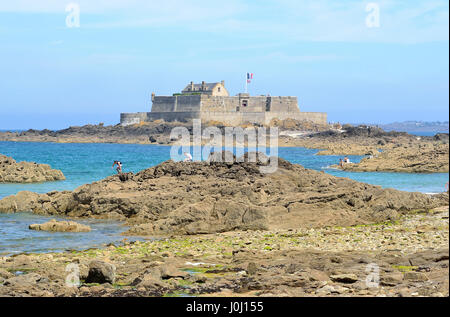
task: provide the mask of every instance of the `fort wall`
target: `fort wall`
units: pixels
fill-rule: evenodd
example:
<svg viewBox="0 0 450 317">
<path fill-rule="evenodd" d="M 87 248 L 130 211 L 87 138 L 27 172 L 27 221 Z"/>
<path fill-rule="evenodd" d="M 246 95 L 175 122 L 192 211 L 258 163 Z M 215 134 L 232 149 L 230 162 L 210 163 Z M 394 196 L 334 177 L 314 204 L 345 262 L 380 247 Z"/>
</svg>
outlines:
<svg viewBox="0 0 450 317">
<path fill-rule="evenodd" d="M 148 119 L 148 114 L 150 113 L 145 112 L 142 112 L 138 113 L 121 113 L 120 117 L 120 121 L 121 125 L 126 126 L 136 124 L 138 124 L 142 122 L 146 122 Z"/>
<path fill-rule="evenodd" d="M 200 105 L 201 95 L 182 95 L 178 96 L 158 96 L 153 98 L 152 112 L 181 112 L 200 111 Z"/>
<path fill-rule="evenodd" d="M 127 125 L 138 124 L 142 122 L 146 122 L 158 120 L 163 120 L 169 122 L 177 121 L 180 122 L 186 122 L 193 119 L 200 119 L 204 122 L 213 121 L 222 122 L 225 124 L 235 126 L 246 123 L 263 124 L 268 124 L 275 118 L 282 120 L 290 119 L 294 119 L 298 121 L 308 121 L 320 124 L 327 124 L 327 114 L 318 112 L 300 112 L 295 114 L 287 112 L 231 112 L 200 111 L 196 112 L 160 112 L 138 113 L 121 113 L 121 124 L 126 126 Z"/>
<path fill-rule="evenodd" d="M 179 122 L 186 122 L 193 119 L 197 119 L 200 118 L 200 114 L 202 114 L 198 111 L 191 111 L 187 112 L 153 112 L 147 113 L 147 119 L 144 121 L 150 121 L 161 120 L 161 119 L 168 122 L 178 121 Z"/>
<path fill-rule="evenodd" d="M 268 97 L 269 109 L 268 107 L 267 111 L 272 112 L 284 112 L 299 113 L 300 111 L 299 107 L 298 106 L 298 101 L 297 97 Z"/>
<path fill-rule="evenodd" d="M 182 94 L 175 94 L 172 96 L 158 96 L 152 95 L 152 108 L 150 113 L 125 113 L 121 114 L 121 125 L 128 125 L 142 122 L 158 120 L 185 122 L 194 119 L 200 119 L 205 122 L 210 121 L 222 122 L 228 125 L 240 125 L 246 123 L 269 124 L 272 119 L 276 118 L 283 120 L 291 118 L 300 121 L 309 121 L 320 124 L 327 124 L 327 114 L 318 112 L 301 112 L 298 106 L 298 101 L 297 97 L 287 96 L 251 96 L 248 94 L 239 94 L 235 96 L 229 96 L 224 86 L 224 82 L 209 84 L 203 82 L 201 85 L 192 83 L 185 88 Z"/>
</svg>

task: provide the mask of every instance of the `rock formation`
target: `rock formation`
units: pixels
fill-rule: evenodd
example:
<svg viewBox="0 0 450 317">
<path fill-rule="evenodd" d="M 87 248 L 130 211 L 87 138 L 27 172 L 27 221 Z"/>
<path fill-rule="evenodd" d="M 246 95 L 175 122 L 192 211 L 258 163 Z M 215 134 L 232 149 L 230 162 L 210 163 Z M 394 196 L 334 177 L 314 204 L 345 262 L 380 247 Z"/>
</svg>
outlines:
<svg viewBox="0 0 450 317">
<path fill-rule="evenodd" d="M 61 171 L 52 169 L 49 165 L 45 164 L 40 164 L 28 162 L 16 162 L 13 158 L 5 156 L 0 154 L 0 183 L 33 183 L 50 181 L 63 180 L 66 178 Z"/>
<path fill-rule="evenodd" d="M 85 282 L 89 283 L 107 283 L 114 284 L 115 278 L 116 267 L 112 264 L 101 261 L 95 260 L 89 263 L 89 272 Z"/>
<path fill-rule="evenodd" d="M 259 168 L 265 163 L 250 163 L 246 154 L 244 162 L 192 162 L 186 163 L 168 161 L 130 176 L 123 182 L 115 175 L 98 182 L 81 186 L 72 192 L 54 192 L 38 195 L 20 193 L 16 196 L 10 196 L 0 201 L 0 212 L 32 210 L 35 214 L 118 219 L 126 220 L 131 227 L 128 233 L 140 235 L 198 234 L 242 230 L 281 229 L 374 223 L 396 218 L 401 214 L 448 205 L 448 193 L 433 196 L 382 188 L 304 168 L 300 165 L 292 164 L 282 159 L 278 159 L 278 170 L 272 174 L 262 174 Z M 23 201 L 29 195 L 29 201 Z"/>
<path fill-rule="evenodd" d="M 442 133 L 432 137 L 419 137 L 403 132 L 397 132 L 393 131 L 387 132 L 377 127 L 369 126 L 357 126 L 347 125 L 341 126 L 337 123 L 333 126 L 316 124 L 306 121 L 300 121 L 292 119 L 281 120 L 273 119 L 269 125 L 279 127 L 280 135 L 277 142 L 280 147 L 303 147 L 322 150 L 318 155 L 357 155 L 376 154 L 380 149 L 385 150 L 401 145 L 416 145 L 434 143 L 448 144 L 448 134 Z M 170 136 L 172 129 L 176 127 L 185 127 L 193 135 L 193 126 L 191 122 L 165 122 L 161 120 L 127 126 L 117 125 L 113 126 L 97 125 L 87 125 L 79 127 L 72 127 L 56 131 L 46 130 L 31 130 L 20 132 L 0 132 L 0 141 L 29 142 L 89 143 L 108 143 L 170 145 L 174 143 Z M 218 128 L 223 135 L 226 127 L 218 121 L 209 121 L 202 125 L 203 128 L 214 126 Z M 257 127 L 261 125 L 243 124 L 241 128 L 252 127 Z M 202 138 L 202 145 L 211 142 L 209 138 Z"/>
<path fill-rule="evenodd" d="M 342 169 L 349 171 L 356 171 L 379 172 L 383 171 L 388 172 L 428 173 L 449 173 L 449 148 L 448 144 L 422 144 L 413 146 L 400 146 L 387 150 L 372 157 L 368 157 L 361 160 L 360 164 L 345 164 Z"/>
<path fill-rule="evenodd" d="M 92 230 L 89 226 L 81 224 L 71 221 L 57 221 L 53 218 L 52 220 L 46 223 L 42 224 L 31 224 L 29 227 L 30 230 L 42 231 L 57 232 L 89 232 Z"/>
</svg>

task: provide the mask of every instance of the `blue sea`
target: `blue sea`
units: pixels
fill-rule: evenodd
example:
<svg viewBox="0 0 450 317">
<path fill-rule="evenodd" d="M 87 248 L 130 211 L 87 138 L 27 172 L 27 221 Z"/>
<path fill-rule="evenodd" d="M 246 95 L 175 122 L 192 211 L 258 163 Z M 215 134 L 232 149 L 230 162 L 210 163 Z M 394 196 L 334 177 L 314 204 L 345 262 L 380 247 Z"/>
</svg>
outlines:
<svg viewBox="0 0 450 317">
<path fill-rule="evenodd" d="M 124 172 L 136 172 L 156 165 L 170 159 L 170 146 L 122 144 L 71 144 L 49 143 L 0 142 L 0 153 L 12 157 L 17 161 L 30 161 L 49 164 L 53 168 L 62 170 L 66 177 L 66 181 L 50 182 L 35 184 L 0 184 L 0 198 L 25 190 L 41 193 L 57 190 L 72 190 L 84 184 L 100 180 L 116 173 L 111 164 L 116 160 L 120 160 L 123 164 Z M 319 150 L 301 148 L 281 147 L 279 151 L 279 156 L 291 162 L 300 164 L 307 168 L 323 171 L 339 177 L 347 177 L 358 181 L 406 191 L 429 193 L 437 193 L 445 190 L 445 184 L 448 180 L 448 173 L 428 174 L 388 173 L 345 172 L 328 168 L 330 166 L 339 162 L 339 156 L 321 156 L 315 155 Z M 348 156 L 352 162 L 359 162 L 363 156 Z"/>
<path fill-rule="evenodd" d="M 125 237 L 120 234 L 127 229 L 122 224 L 114 221 L 86 219 L 76 221 L 91 227 L 91 231 L 86 233 L 71 233 L 35 231 L 27 229 L 30 224 L 43 223 L 52 219 L 61 220 L 68 220 L 61 217 L 54 217 L 40 216 L 29 213 L 0 214 L 0 256 L 8 256 L 23 253 L 36 253 L 59 252 L 67 250 L 84 250 L 90 248 L 100 248 L 111 243 L 119 245 Z M 127 237 L 130 240 L 137 240 L 137 237 Z"/>
<path fill-rule="evenodd" d="M 137 172 L 170 159 L 170 147 L 166 146 L 122 144 L 77 144 L 0 142 L 0 153 L 12 157 L 17 161 L 30 161 L 49 164 L 54 168 L 62 170 L 66 177 L 66 181 L 51 182 L 35 184 L 0 184 L 0 198 L 25 190 L 41 193 L 58 190 L 72 190 L 84 184 L 100 180 L 116 173 L 112 166 L 113 161 L 118 160 L 123 163 L 124 172 Z M 121 223 L 96 221 L 90 225 L 93 229 L 92 233 L 62 234 L 29 231 L 27 226 L 31 223 L 44 223 L 48 218 L 26 214 L 0 215 L 0 254 L 13 254 L 19 252 L 41 252 L 95 247 L 101 244 L 120 241 L 124 237 L 119 234 L 125 230 Z M 449 178 L 448 173 L 430 174 L 385 173 L 345 172 L 329 168 L 332 164 L 337 164 L 340 156 L 320 156 L 314 155 L 319 151 L 302 148 L 279 148 L 279 156 L 291 162 L 300 164 L 307 168 L 318 170 L 340 177 L 347 177 L 362 182 L 411 192 L 438 193 L 445 190 L 445 185 Z M 348 156 L 352 162 L 359 162 L 363 156 Z"/>
</svg>

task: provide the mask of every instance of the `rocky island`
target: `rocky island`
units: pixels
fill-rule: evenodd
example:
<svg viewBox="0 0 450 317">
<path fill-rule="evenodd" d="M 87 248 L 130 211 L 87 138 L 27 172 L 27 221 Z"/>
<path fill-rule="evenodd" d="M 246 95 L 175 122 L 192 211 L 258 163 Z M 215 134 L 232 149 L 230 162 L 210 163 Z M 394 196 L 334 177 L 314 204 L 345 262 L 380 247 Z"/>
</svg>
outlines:
<svg viewBox="0 0 450 317">
<path fill-rule="evenodd" d="M 52 169 L 49 165 L 45 164 L 40 164 L 28 162 L 16 162 L 13 158 L 0 154 L 0 183 L 33 183 L 50 181 L 65 180 L 64 174 L 59 170 Z"/>
<path fill-rule="evenodd" d="M 419 173 L 449 173 L 449 146 L 445 144 L 420 144 L 418 145 L 403 146 L 399 145 L 391 149 L 389 149 L 381 153 L 377 153 L 363 159 L 357 164 L 345 164 L 340 168 L 347 171 L 368 172 L 396 172 Z"/>
</svg>

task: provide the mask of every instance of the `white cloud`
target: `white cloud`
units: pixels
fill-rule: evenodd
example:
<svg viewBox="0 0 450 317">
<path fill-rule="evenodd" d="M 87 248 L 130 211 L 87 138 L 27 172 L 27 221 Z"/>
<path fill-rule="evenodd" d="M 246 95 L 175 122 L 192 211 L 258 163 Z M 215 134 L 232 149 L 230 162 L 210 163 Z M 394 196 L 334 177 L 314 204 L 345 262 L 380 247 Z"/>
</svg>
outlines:
<svg viewBox="0 0 450 317">
<path fill-rule="evenodd" d="M 405 1 L 394 0 L 269 0 L 256 2 L 252 5 L 243 0 L 214 1 L 194 0 L 166 0 L 162 1 L 126 0 L 18 0 L 14 1 L 1 1 L 0 12 L 65 13 L 65 8 L 68 3 L 79 3 L 82 14 L 95 14 L 96 21 L 82 24 L 82 28 L 127 28 L 166 27 L 183 28 L 187 31 L 206 32 L 221 34 L 251 35 L 255 37 L 278 39 L 282 41 L 325 41 L 413 43 L 435 41 L 448 41 L 449 5 L 447 0 L 432 0 L 428 1 L 412 0 Z M 365 9 L 368 2 L 374 2 L 380 5 L 381 28 L 366 28 L 365 21 L 368 14 Z"/>
<path fill-rule="evenodd" d="M 97 21 L 92 22 L 82 22 L 82 28 L 123 28 L 168 27 L 172 26 L 189 28 L 202 25 L 207 29 L 211 25 L 223 19 L 236 15 L 245 10 L 246 6 L 241 0 L 227 0 L 226 5 L 220 2 L 199 0 L 163 0 L 51 0 L 17 0 L 8 2 L 0 2 L 0 12 L 23 12 L 41 14 L 46 13 L 66 15 L 66 6 L 71 3 L 79 4 L 80 9 L 81 19 L 83 20 L 83 15 L 93 15 Z"/>
<path fill-rule="evenodd" d="M 390 0 L 369 1 L 351 0 L 346 1 L 312 0 L 299 1 L 295 0 L 277 0 L 276 10 L 270 21 L 259 20 L 231 19 L 224 20 L 208 28 L 212 32 L 226 29 L 230 32 L 242 32 L 250 34 L 259 34 L 263 37 L 277 38 L 289 41 L 355 42 L 372 42 L 405 43 L 405 44 L 435 41 L 448 41 L 449 33 L 449 23 L 448 4 L 447 0 L 423 1 L 416 1 L 410 0 L 406 2 Z M 368 28 L 365 23 L 368 13 L 365 9 L 369 2 L 379 3 L 381 24 L 380 28 Z"/>
<path fill-rule="evenodd" d="M 124 8 L 136 6 L 140 2 L 142 6 L 146 1 L 127 0 L 129 1 L 119 0 L 16 0 L 14 1 L 2 1 L 0 4 L 0 12 L 24 12 L 47 13 L 64 13 L 66 6 L 70 3 L 76 3 L 80 5 L 85 13 L 99 13 L 112 10 L 124 9 Z"/>
<path fill-rule="evenodd" d="M 4 1 L 0 2 L 0 12 L 23 12 L 46 13 L 64 13 L 67 4 L 74 3 L 79 5 L 83 13 L 92 14 L 107 14 L 113 12 L 118 12 L 127 14 L 132 13 L 149 14 L 153 15 L 162 14 L 166 17 L 172 15 L 177 16 L 179 12 L 183 12 L 187 16 L 198 16 L 206 14 L 218 13 L 225 14 L 236 9 L 243 6 L 240 1 L 234 0 L 228 0 L 226 4 L 212 1 L 192 0 L 187 1 L 183 0 L 166 0 L 162 1 L 158 0 L 17 0 L 13 1 Z"/>
</svg>

